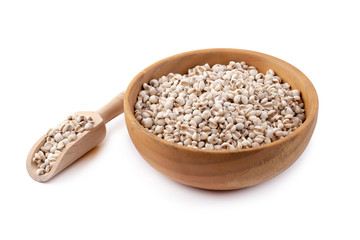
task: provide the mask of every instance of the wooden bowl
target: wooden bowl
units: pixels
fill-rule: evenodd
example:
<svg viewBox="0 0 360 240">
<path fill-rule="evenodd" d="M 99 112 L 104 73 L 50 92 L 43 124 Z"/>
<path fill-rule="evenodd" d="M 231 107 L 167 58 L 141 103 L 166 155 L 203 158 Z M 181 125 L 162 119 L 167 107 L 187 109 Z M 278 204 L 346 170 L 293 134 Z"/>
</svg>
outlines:
<svg viewBox="0 0 360 240">
<path fill-rule="evenodd" d="M 166 58 L 153 64 L 139 73 L 128 86 L 125 97 L 125 116 L 128 132 L 137 150 L 148 163 L 163 174 L 180 183 L 199 188 L 217 190 L 239 189 L 255 185 L 265 181 L 279 174 L 289 167 L 302 154 L 309 142 L 316 124 L 318 111 L 318 99 L 316 91 L 309 79 L 298 69 L 286 62 L 272 56 L 252 51 L 236 49 L 206 49 L 183 53 Z M 183 74 L 190 68 L 207 63 L 211 66 L 215 64 L 228 64 L 230 61 L 244 61 L 249 65 L 255 66 L 259 71 L 264 73 L 271 68 L 285 82 L 289 83 L 292 87 L 300 90 L 305 106 L 306 119 L 302 126 L 286 137 L 271 143 L 250 149 L 228 150 L 210 150 L 196 149 L 178 145 L 164 140 L 151 133 L 136 120 L 134 114 L 134 106 L 137 100 L 137 96 L 142 87 L 143 83 L 148 82 L 152 79 L 158 78 L 171 72 Z"/>
</svg>

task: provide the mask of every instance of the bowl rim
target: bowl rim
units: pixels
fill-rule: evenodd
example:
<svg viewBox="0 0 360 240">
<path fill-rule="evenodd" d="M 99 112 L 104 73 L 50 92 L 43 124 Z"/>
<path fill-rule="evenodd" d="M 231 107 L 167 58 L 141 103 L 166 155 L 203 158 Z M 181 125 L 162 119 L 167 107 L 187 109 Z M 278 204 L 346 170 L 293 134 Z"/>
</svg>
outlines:
<svg viewBox="0 0 360 240">
<path fill-rule="evenodd" d="M 161 143 L 168 147 L 174 148 L 178 151 L 186 151 L 196 153 L 220 154 L 220 155 L 240 153 L 245 153 L 264 150 L 284 143 L 285 142 L 290 141 L 298 136 L 300 132 L 306 130 L 314 120 L 316 120 L 318 112 L 318 95 L 313 85 L 304 73 L 289 63 L 285 61 L 270 55 L 259 52 L 244 49 L 226 48 L 212 48 L 208 49 L 202 49 L 189 51 L 173 55 L 157 61 L 138 73 L 131 81 L 126 91 L 124 105 L 124 109 L 125 119 L 127 119 L 134 123 L 137 128 L 146 136 L 152 139 L 152 141 Z M 304 123 L 297 129 L 289 135 L 270 143 L 259 146 L 246 149 L 223 150 L 209 149 L 202 149 L 190 147 L 167 141 L 150 132 L 139 123 L 132 111 L 134 107 L 129 105 L 130 92 L 134 87 L 139 78 L 149 70 L 171 59 L 183 57 L 187 55 L 207 53 L 210 52 L 232 52 L 245 53 L 255 55 L 262 57 L 269 58 L 273 60 L 286 65 L 302 77 L 307 83 L 314 97 L 315 101 L 311 104 L 315 109 L 311 115 L 307 115 Z"/>
</svg>

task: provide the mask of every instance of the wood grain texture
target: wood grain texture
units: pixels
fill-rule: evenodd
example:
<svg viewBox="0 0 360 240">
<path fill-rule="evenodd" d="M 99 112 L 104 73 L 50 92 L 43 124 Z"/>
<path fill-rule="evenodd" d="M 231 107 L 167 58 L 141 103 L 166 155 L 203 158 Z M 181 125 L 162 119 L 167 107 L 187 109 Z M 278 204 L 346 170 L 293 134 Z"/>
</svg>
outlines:
<svg viewBox="0 0 360 240">
<path fill-rule="evenodd" d="M 216 190 L 224 190 L 237 189 L 252 186 L 265 181 L 279 174 L 293 164 L 305 149 L 309 142 L 316 124 L 318 111 L 318 98 L 315 89 L 310 81 L 303 73 L 293 66 L 277 58 L 257 52 L 237 49 L 207 49 L 183 53 L 159 61 L 140 72 L 131 82 L 126 92 L 124 109 L 126 122 L 129 134 L 137 150 L 148 163 L 165 175 L 178 182 L 195 187 Z M 211 150 L 195 149 L 182 146 L 166 141 L 154 135 L 140 125 L 134 116 L 134 106 L 143 83 L 148 82 L 154 78 L 158 78 L 171 72 L 183 74 L 190 68 L 207 63 L 211 65 L 218 63 L 227 65 L 229 61 L 244 61 L 248 64 L 254 66 L 261 72 L 265 72 L 271 68 L 279 76 L 293 87 L 301 91 L 306 113 L 306 120 L 302 126 L 288 136 L 275 142 L 251 149 L 229 150 Z"/>
</svg>

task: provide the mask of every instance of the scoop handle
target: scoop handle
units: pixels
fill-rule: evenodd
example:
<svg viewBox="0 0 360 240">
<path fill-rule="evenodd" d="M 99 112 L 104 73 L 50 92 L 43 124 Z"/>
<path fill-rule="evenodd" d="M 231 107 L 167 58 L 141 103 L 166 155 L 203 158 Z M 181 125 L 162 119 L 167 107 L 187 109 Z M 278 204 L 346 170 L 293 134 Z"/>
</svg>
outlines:
<svg viewBox="0 0 360 240">
<path fill-rule="evenodd" d="M 117 116 L 124 112 L 124 104 L 125 92 L 122 92 L 120 93 L 108 103 L 97 111 L 101 116 L 102 117 L 105 124 Z"/>
</svg>

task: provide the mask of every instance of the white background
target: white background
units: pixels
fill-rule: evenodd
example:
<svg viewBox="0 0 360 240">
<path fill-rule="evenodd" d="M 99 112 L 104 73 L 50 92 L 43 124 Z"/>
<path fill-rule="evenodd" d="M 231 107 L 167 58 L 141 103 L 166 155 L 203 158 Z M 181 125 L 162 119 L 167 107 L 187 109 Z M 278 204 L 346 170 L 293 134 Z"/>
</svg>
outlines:
<svg viewBox="0 0 360 240">
<path fill-rule="evenodd" d="M 360 177 L 360 159 L 357 155 L 359 147 L 359 69 L 360 43 L 359 30 L 360 16 L 355 1 L 220 1 L 52 1 L 10 1 L 0 1 L 0 95 L 1 117 L 0 143 L 1 148 L 0 181 L 0 239 L 253 239 L 359 239 L 360 207 L 359 187 Z M 260 185 L 243 190 L 219 192 L 201 190 L 181 185 L 168 179 L 149 166 L 136 151 L 128 135 L 123 116 L 118 117 L 108 124 L 106 138 L 98 147 L 45 185 L 34 181 L 28 176 L 25 166 L 26 156 L 34 142 L 44 133 L 68 115 L 80 110 L 96 110 L 121 91 L 125 90 L 132 78 L 143 69 L 154 62 L 171 55 L 190 50 L 215 47 L 241 48 L 263 52 L 280 58 L 294 65 L 307 75 L 318 91 L 320 106 L 318 123 L 308 148 L 293 166 L 278 176 Z"/>
</svg>

